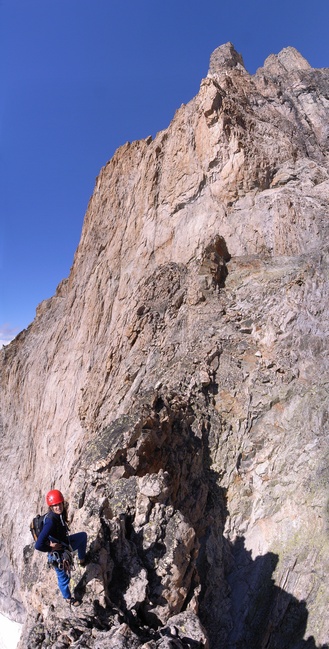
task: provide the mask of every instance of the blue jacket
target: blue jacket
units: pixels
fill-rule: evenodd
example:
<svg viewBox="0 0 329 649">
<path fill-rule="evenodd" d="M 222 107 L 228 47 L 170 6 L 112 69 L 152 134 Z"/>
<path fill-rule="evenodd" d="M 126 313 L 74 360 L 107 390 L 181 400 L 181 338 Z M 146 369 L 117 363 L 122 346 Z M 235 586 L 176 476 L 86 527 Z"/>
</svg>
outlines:
<svg viewBox="0 0 329 649">
<path fill-rule="evenodd" d="M 49 510 L 45 519 L 43 527 L 35 544 L 36 549 L 43 552 L 50 552 L 53 550 L 50 545 L 49 541 L 61 543 L 64 545 L 69 545 L 69 531 L 66 523 L 63 514 L 57 514 Z"/>
</svg>

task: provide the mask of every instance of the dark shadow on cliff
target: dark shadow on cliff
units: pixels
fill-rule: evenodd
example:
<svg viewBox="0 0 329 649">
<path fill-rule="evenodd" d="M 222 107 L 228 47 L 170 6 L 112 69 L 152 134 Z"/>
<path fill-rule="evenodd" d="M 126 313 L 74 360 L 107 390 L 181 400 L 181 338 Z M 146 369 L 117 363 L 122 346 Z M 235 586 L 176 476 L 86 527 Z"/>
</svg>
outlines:
<svg viewBox="0 0 329 649">
<path fill-rule="evenodd" d="M 201 541 L 201 546 L 198 559 L 198 569 L 201 579 L 201 588 L 199 617 L 207 632 L 210 642 L 210 649 L 289 649 L 329 649 L 329 644 L 318 646 L 312 636 L 305 639 L 308 616 L 306 603 L 295 598 L 292 594 L 277 586 L 274 581 L 273 575 L 279 560 L 279 556 L 271 552 L 253 559 L 250 551 L 246 549 L 244 537 L 237 537 L 233 544 L 224 537 L 225 520 L 228 515 L 225 490 L 218 485 L 218 475 L 211 468 L 210 453 L 207 459 L 209 492 L 206 515 L 212 521 Z M 211 435 L 210 423 L 204 429 L 204 440 L 208 440 Z M 212 386 L 207 398 L 211 401 L 211 396 L 216 390 L 216 386 Z"/>
<path fill-rule="evenodd" d="M 228 647 L 243 649 L 305 649 L 316 649 L 314 637 L 304 638 L 307 624 L 308 614 L 306 603 L 298 600 L 291 594 L 277 586 L 272 577 L 278 561 L 278 556 L 270 552 L 252 559 L 251 552 L 245 548 L 244 538 L 240 537 L 230 547 L 233 564 L 227 576 L 227 581 L 230 588 L 230 596 L 232 628 L 228 636 Z M 328 645 L 324 645 L 321 649 L 328 649 Z"/>
</svg>

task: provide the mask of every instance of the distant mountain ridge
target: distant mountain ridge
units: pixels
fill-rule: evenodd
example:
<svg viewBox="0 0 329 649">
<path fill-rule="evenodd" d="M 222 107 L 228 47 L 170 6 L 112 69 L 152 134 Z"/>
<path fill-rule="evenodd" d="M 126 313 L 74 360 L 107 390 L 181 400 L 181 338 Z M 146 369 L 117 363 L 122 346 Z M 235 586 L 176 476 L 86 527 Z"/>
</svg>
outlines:
<svg viewBox="0 0 329 649">
<path fill-rule="evenodd" d="M 0 427 L 2 444 L 0 488 L 2 508 L 0 606 L 5 614 L 25 623 L 19 647 L 33 649 L 77 647 L 165 649 L 187 647 L 217 649 L 324 649 L 329 643 L 327 572 L 329 568 L 328 513 L 328 329 L 329 69 L 314 70 L 292 46 L 268 57 L 262 68 L 250 76 L 231 42 L 211 54 L 209 72 L 195 98 L 178 109 L 169 127 L 151 138 L 123 145 L 98 175 L 69 278 L 60 283 L 54 296 L 40 304 L 33 324 L 0 352 Z M 72 531 L 87 530 L 92 563 L 73 575 L 82 606 L 70 616 L 56 591 L 55 575 L 46 569 L 44 557 L 33 551 L 28 525 L 34 513 L 44 511 L 44 493 L 56 485 L 68 499 Z"/>
</svg>

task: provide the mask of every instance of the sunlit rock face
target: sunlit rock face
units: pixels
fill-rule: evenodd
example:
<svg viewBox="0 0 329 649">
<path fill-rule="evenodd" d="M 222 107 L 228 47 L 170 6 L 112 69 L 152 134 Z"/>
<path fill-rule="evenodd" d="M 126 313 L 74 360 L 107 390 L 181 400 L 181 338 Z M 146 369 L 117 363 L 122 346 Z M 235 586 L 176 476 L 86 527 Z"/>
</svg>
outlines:
<svg viewBox="0 0 329 649">
<path fill-rule="evenodd" d="M 140 648 L 203 647 L 211 649 L 316 649 L 329 642 L 328 529 L 328 201 L 329 71 L 313 69 L 294 48 L 287 48 L 267 60 L 252 77 L 230 43 L 212 53 L 208 75 L 202 82 L 197 96 L 178 110 L 168 129 L 151 138 L 122 146 L 100 173 L 88 209 L 70 276 L 59 285 L 55 296 L 39 305 L 34 323 L 1 352 L 1 492 L 3 561 L 0 565 L 11 577 L 1 590 L 2 608 L 18 618 L 23 606 L 27 615 L 20 648 Z M 45 557 L 33 552 L 27 524 L 35 512 L 44 510 L 44 493 L 54 485 L 68 497 L 71 531 L 87 530 L 91 560 L 86 569 L 77 568 L 72 577 L 82 606 L 69 614 L 57 592 L 55 574 L 45 568 Z"/>
</svg>

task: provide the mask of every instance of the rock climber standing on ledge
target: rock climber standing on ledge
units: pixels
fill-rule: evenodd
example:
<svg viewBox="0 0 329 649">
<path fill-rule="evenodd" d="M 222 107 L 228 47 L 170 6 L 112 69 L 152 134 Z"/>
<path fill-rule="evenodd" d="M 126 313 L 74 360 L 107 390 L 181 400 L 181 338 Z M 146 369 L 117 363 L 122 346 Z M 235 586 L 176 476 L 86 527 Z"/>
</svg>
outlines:
<svg viewBox="0 0 329 649">
<path fill-rule="evenodd" d="M 64 498 L 61 492 L 57 489 L 53 489 L 47 493 L 46 500 L 49 510 L 45 517 L 43 527 L 35 544 L 35 548 L 40 551 L 48 553 L 48 563 L 53 566 L 56 572 L 59 589 L 64 599 L 69 605 L 78 606 L 81 602 L 72 596 L 69 586 L 70 578 L 70 573 L 73 562 L 72 551 L 78 550 L 78 561 L 81 566 L 86 565 L 86 557 L 87 535 L 84 531 L 71 535 L 68 528 L 66 511 L 64 505 Z"/>
</svg>

